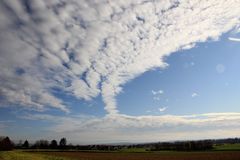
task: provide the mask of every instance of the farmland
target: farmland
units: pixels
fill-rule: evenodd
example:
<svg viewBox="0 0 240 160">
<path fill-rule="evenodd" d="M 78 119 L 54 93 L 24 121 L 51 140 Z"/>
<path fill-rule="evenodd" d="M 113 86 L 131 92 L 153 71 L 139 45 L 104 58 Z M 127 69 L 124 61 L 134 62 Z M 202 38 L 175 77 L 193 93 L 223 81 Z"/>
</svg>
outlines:
<svg viewBox="0 0 240 160">
<path fill-rule="evenodd" d="M 121 153 L 117 152 L 113 153 L 99 153 L 79 152 L 60 152 L 46 153 L 47 155 L 51 155 L 70 158 L 74 159 L 85 160 L 136 160 L 159 160 L 157 159 L 166 160 L 193 160 L 191 159 L 198 160 L 227 160 L 239 160 L 240 158 L 240 152 L 233 152 L 229 151 L 231 152 L 156 152 L 136 153 Z"/>
<path fill-rule="evenodd" d="M 193 160 L 191 159 L 198 160 L 239 160 L 240 158 L 240 152 L 238 151 L 217 151 L 195 152 L 180 152 L 172 151 L 150 152 L 138 152 L 140 153 L 132 152 L 91 152 L 71 151 L 67 151 L 63 152 L 53 151 L 34 152 L 18 151 L 10 151 L 6 152 L 0 152 L 0 160 L 56 160 L 124 160 L 159 160 L 157 159 L 166 160 Z"/>
<path fill-rule="evenodd" d="M 0 160 L 160 160 L 158 159 L 165 160 L 240 160 L 240 143 L 222 143 L 223 141 L 222 139 L 220 144 L 217 140 L 213 145 L 211 149 L 201 150 L 165 150 L 168 148 L 163 148 L 163 150 L 152 150 L 149 148 L 150 144 L 142 144 L 125 146 L 114 146 L 118 149 L 111 150 L 111 148 L 115 148 L 113 146 L 101 145 L 93 147 L 91 146 L 80 147 L 80 146 L 73 148 L 58 148 L 54 149 L 48 148 L 44 149 L 40 148 L 30 148 L 14 149 L 10 151 L 0 151 Z M 194 142 L 193 142 L 161 143 L 152 144 L 150 145 L 162 146 L 167 144 L 171 144 L 170 148 L 178 144 L 197 144 L 201 145 L 201 143 Z M 224 142 L 232 142 L 232 139 L 228 140 L 224 140 Z M 197 141 L 200 142 L 206 142 L 204 141 Z M 82 150 L 79 148 L 83 148 Z"/>
<path fill-rule="evenodd" d="M 215 151 L 240 151 L 240 143 L 235 143 L 237 144 L 227 144 L 215 145 L 214 148 Z"/>
</svg>

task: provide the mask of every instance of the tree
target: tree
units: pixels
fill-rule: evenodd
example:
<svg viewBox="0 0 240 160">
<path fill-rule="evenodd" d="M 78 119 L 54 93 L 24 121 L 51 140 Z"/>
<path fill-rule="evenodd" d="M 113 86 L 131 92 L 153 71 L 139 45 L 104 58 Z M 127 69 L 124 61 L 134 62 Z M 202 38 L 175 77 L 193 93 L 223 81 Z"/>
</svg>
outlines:
<svg viewBox="0 0 240 160">
<path fill-rule="evenodd" d="M 0 142 L 0 150 L 5 150 L 3 151 L 12 150 L 14 146 L 14 145 L 11 141 L 9 137 L 7 137 L 3 138 Z"/>
<path fill-rule="evenodd" d="M 56 149 L 58 145 L 56 140 L 52 140 L 50 146 L 51 149 Z"/>
<path fill-rule="evenodd" d="M 62 149 L 66 148 L 67 141 L 66 138 L 62 138 L 59 143 L 60 148 Z"/>
<path fill-rule="evenodd" d="M 22 146 L 24 148 L 29 148 L 29 143 L 26 139 L 24 143 Z"/>
</svg>

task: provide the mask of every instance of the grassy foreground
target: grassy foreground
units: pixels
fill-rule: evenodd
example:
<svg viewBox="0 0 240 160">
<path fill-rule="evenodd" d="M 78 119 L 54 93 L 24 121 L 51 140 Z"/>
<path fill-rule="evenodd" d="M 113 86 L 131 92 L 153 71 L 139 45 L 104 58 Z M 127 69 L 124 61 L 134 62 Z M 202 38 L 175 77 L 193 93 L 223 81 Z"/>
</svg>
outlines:
<svg viewBox="0 0 240 160">
<path fill-rule="evenodd" d="M 240 152 L 238 151 L 222 151 L 200 152 L 176 152 L 172 151 L 166 152 L 141 152 L 143 153 L 137 152 L 90 152 L 68 151 L 64 152 L 56 151 L 51 151 L 47 152 L 47 151 L 40 152 L 36 151 L 37 152 L 13 151 L 10 151 L 6 152 L 0 152 L 0 160 L 160 160 L 158 159 L 165 160 L 240 160 Z"/>
<path fill-rule="evenodd" d="M 33 153 L 18 151 L 3 151 L 5 152 L 0 152 L 0 160 L 73 160 L 71 159 L 62 157 L 47 155 L 45 154 Z"/>
</svg>

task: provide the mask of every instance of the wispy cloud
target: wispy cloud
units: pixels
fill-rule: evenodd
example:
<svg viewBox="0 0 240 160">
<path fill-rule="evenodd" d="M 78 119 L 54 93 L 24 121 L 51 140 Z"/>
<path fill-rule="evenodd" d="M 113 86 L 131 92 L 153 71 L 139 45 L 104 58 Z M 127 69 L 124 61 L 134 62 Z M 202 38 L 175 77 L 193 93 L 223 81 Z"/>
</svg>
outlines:
<svg viewBox="0 0 240 160">
<path fill-rule="evenodd" d="M 199 94 L 197 93 L 192 93 L 191 97 L 194 98 L 199 96 Z"/>
<path fill-rule="evenodd" d="M 159 90 L 155 91 L 153 90 L 151 91 L 154 96 L 157 95 L 163 94 L 165 92 L 163 90 Z"/>
<path fill-rule="evenodd" d="M 206 113 L 204 114 L 184 115 L 180 116 L 174 115 L 150 116 L 139 116 L 137 117 L 125 115 L 111 116 L 100 118 L 92 116 L 77 115 L 73 116 L 57 116 L 41 114 L 28 114 L 20 117 L 20 118 L 31 120 L 53 122 L 47 129 L 50 138 L 53 135 L 59 137 L 68 135 L 70 141 L 92 143 L 100 142 L 98 143 L 118 141 L 136 141 L 138 142 L 149 141 L 189 139 L 210 138 L 224 138 L 226 135 L 234 137 L 238 136 L 240 132 L 239 126 L 240 118 L 240 113 Z"/>
<path fill-rule="evenodd" d="M 230 37 L 228 39 L 231 41 L 240 42 L 240 38 L 236 38 Z"/>
<path fill-rule="evenodd" d="M 79 99 L 90 100 L 101 93 L 107 113 L 113 116 L 119 112 L 115 98 L 121 91 L 124 84 L 152 68 L 163 68 L 167 66 L 163 58 L 178 50 L 191 48 L 198 42 L 204 42 L 210 39 L 218 39 L 221 34 L 230 30 L 239 24 L 240 12 L 240 3 L 235 0 L 227 0 L 191 1 L 155 1 L 136 0 L 122 1 L 102 1 L 74 0 L 51 1 L 47 0 L 37 1 L 15 1 L 1 0 L 0 5 L 0 54 L 0 84 L 0 95 L 5 99 L 0 101 L 0 106 L 13 105 L 41 111 L 51 106 L 69 113 L 69 108 L 63 100 L 55 95 L 55 89 Z"/>
<path fill-rule="evenodd" d="M 151 93 L 152 91 L 153 98 L 154 100 L 159 101 L 161 97 L 161 95 L 165 94 L 164 93 L 164 91 L 162 90 L 158 90 L 156 91 L 152 90 Z"/>
<path fill-rule="evenodd" d="M 163 112 L 169 107 L 161 107 L 157 109 L 160 111 L 158 112 Z"/>
</svg>

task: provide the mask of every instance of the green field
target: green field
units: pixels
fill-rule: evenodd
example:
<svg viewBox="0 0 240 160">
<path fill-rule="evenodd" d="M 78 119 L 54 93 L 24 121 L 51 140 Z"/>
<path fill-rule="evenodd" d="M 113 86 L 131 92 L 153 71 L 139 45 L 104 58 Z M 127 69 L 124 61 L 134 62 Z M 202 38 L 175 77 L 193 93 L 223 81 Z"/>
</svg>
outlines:
<svg viewBox="0 0 240 160">
<path fill-rule="evenodd" d="M 0 160 L 70 160 L 72 159 L 62 157 L 46 155 L 45 154 L 33 153 L 26 152 L 20 151 L 3 151 L 5 152 L 0 152 Z"/>
<path fill-rule="evenodd" d="M 238 144 L 229 144 L 215 145 L 214 148 L 215 151 L 240 151 L 240 143 L 236 143 Z"/>
<path fill-rule="evenodd" d="M 228 144 L 214 145 L 213 151 L 240 151 L 240 143 L 235 143 L 237 144 Z M 127 149 L 122 149 L 119 151 L 124 152 L 149 152 L 148 149 L 142 148 L 125 148 Z M 168 152 L 170 151 L 165 151 Z M 161 152 L 163 152 L 162 150 Z"/>
<path fill-rule="evenodd" d="M 157 159 L 166 160 L 223 160 L 240 160 L 240 144 L 224 144 L 220 145 L 215 145 L 213 150 L 209 151 L 184 152 L 178 151 L 149 151 L 144 148 L 127 148 L 116 151 L 109 152 L 105 151 L 80 151 L 74 150 L 70 151 L 52 150 L 24 150 L 4 151 L 0 151 L 0 160 L 159 160 Z"/>
</svg>

